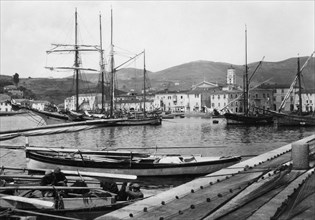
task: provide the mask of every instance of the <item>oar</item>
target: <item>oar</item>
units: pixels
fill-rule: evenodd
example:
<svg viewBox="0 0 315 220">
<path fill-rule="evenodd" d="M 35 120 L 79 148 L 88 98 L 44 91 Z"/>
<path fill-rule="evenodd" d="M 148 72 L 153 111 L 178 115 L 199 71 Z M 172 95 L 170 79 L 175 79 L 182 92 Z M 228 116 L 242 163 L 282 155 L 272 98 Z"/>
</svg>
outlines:
<svg viewBox="0 0 315 220">
<path fill-rule="evenodd" d="M 80 171 L 80 174 L 83 176 L 85 176 L 97 178 L 105 178 L 118 179 L 135 180 L 137 179 L 137 177 L 136 175 L 118 174 L 104 173 L 92 172 Z M 62 170 L 63 173 L 67 175 L 77 175 L 76 171 L 66 170 Z"/>
<path fill-rule="evenodd" d="M 119 179 L 133 180 L 137 179 L 137 175 L 120 174 L 102 173 L 98 172 L 94 172 L 80 171 L 80 174 L 83 176 L 98 178 L 102 178 Z M 2 166 L 1 169 L 4 170 L 6 169 L 11 170 L 30 171 L 41 172 L 45 173 L 44 172 L 48 170 L 49 169 L 32 169 L 22 168 L 6 167 Z M 77 171 L 67 170 L 62 170 L 63 173 L 67 175 L 72 175 L 77 176 Z"/>
<path fill-rule="evenodd" d="M 81 187 L 63 186 L 21 186 L 17 185 L 19 186 L 10 186 L 0 187 L 0 190 L 55 190 L 53 189 L 60 190 L 68 190 L 79 189 L 77 190 L 86 189 L 92 189 L 101 190 L 101 188 L 99 187 Z"/>
<path fill-rule="evenodd" d="M 54 202 L 46 201 L 38 199 L 32 198 L 27 198 L 19 196 L 13 196 L 4 194 L 0 194 L 0 198 L 6 200 L 8 200 L 16 202 L 30 203 L 31 204 L 37 205 L 48 208 L 53 208 L 54 206 Z M 0 187 L 1 188 L 7 188 L 5 187 Z"/>
<path fill-rule="evenodd" d="M 25 213 L 33 215 L 46 217 L 58 219 L 71 220 L 80 220 L 77 218 L 66 217 L 62 216 L 49 214 L 43 213 L 32 211 L 18 209 L 14 208 L 14 212 L 23 213 Z"/>
<path fill-rule="evenodd" d="M 166 147 L 133 147 L 117 148 L 118 149 L 137 149 L 141 150 L 148 149 L 155 149 L 153 150 L 158 149 L 184 149 L 189 148 L 189 149 L 193 148 L 197 149 L 198 148 L 225 148 L 228 146 L 224 146 L 220 145 L 222 146 L 182 146 Z"/>
</svg>

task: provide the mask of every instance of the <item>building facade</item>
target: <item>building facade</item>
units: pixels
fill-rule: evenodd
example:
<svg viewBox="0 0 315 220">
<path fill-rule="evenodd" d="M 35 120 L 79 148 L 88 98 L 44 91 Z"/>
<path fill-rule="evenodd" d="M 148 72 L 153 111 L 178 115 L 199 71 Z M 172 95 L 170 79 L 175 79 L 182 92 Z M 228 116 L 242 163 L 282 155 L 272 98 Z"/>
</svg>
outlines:
<svg viewBox="0 0 315 220">
<path fill-rule="evenodd" d="M 5 94 L 0 94 L 0 111 L 3 112 L 8 112 L 12 111 L 12 107 L 10 103 L 6 102 L 12 98 L 9 95 Z"/>
<path fill-rule="evenodd" d="M 36 109 L 42 111 L 46 110 L 46 106 L 50 105 L 50 102 L 47 101 L 33 100 L 31 101 L 30 102 L 31 108 Z"/>
<path fill-rule="evenodd" d="M 277 111 L 278 111 L 281 104 L 284 99 L 290 88 L 290 85 L 272 85 L 274 93 L 273 94 L 273 105 L 272 110 Z M 289 97 L 285 102 L 282 111 L 286 112 L 290 112 L 294 110 L 295 100 L 294 102 L 295 98 L 294 92 L 289 95 Z"/>
<path fill-rule="evenodd" d="M 310 90 L 302 91 L 302 111 L 305 112 L 313 112 L 315 108 L 315 89 Z M 297 93 L 295 93 L 294 100 L 294 110 L 292 111 L 298 111 L 299 101 L 299 94 Z"/>
</svg>

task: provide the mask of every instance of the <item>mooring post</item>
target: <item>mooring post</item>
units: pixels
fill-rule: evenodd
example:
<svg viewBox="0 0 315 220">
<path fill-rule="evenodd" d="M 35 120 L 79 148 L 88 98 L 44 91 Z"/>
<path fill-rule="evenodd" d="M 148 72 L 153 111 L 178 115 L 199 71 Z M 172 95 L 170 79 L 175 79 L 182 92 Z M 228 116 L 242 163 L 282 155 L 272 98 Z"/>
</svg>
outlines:
<svg viewBox="0 0 315 220">
<path fill-rule="evenodd" d="M 28 136 L 25 136 L 25 146 L 28 147 L 29 147 L 29 141 Z"/>
<path fill-rule="evenodd" d="M 293 143 L 292 146 L 292 155 L 291 153 L 293 164 L 293 169 L 300 170 L 304 170 L 309 169 L 309 144 L 305 143 Z"/>
</svg>

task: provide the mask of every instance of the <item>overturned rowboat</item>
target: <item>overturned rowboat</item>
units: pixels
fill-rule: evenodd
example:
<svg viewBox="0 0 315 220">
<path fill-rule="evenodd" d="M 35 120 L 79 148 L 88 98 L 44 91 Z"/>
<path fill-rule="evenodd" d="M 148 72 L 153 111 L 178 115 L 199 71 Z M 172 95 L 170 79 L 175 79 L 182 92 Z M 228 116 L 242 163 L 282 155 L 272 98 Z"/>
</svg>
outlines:
<svg viewBox="0 0 315 220">
<path fill-rule="evenodd" d="M 57 165 L 63 170 L 77 170 L 90 172 L 135 175 L 139 177 L 170 176 L 205 175 L 234 164 L 241 160 L 241 156 L 215 157 L 204 157 L 200 155 L 187 155 L 187 156 L 176 154 L 160 155 L 144 153 L 137 153 L 126 151 L 83 151 L 74 149 L 46 148 L 40 148 L 26 147 L 27 168 L 32 169 L 54 169 Z"/>
</svg>

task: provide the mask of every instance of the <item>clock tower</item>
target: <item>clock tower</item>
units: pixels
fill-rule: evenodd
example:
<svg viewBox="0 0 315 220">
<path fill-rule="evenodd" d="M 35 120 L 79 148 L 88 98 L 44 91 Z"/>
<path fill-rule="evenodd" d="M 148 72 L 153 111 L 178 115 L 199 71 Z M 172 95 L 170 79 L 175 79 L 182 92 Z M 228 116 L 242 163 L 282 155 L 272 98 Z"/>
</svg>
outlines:
<svg viewBox="0 0 315 220">
<path fill-rule="evenodd" d="M 231 66 L 227 71 L 227 85 L 234 85 L 236 83 L 236 79 L 235 70 L 232 65 Z"/>
</svg>

